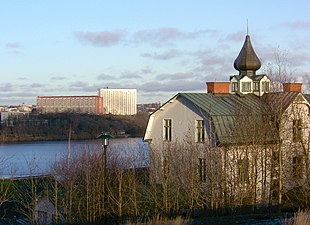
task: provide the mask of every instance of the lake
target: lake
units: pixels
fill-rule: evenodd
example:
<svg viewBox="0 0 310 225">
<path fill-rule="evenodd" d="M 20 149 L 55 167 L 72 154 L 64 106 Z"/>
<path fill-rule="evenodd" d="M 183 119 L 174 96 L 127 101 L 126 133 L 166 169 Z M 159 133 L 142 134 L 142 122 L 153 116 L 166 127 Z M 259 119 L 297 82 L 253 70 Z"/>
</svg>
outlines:
<svg viewBox="0 0 310 225">
<path fill-rule="evenodd" d="M 0 144 L 0 177 L 14 177 L 34 175 L 41 175 L 49 173 L 52 164 L 60 160 L 68 157 L 68 141 L 39 141 L 37 142 L 7 144 Z M 142 167 L 148 165 L 148 146 L 146 142 L 143 142 L 142 138 L 116 138 L 114 139 L 110 139 L 110 144 L 107 149 L 107 156 L 115 155 L 130 162 L 130 167 Z M 70 146 L 70 155 L 71 157 L 84 151 L 102 151 L 101 140 L 95 139 L 97 140 L 71 141 Z"/>
</svg>

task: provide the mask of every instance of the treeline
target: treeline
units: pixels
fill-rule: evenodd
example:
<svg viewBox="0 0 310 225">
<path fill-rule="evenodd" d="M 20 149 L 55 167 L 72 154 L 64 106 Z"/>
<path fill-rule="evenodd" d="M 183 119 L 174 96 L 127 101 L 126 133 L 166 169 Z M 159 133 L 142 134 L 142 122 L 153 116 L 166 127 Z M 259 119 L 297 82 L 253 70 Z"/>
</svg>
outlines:
<svg viewBox="0 0 310 225">
<path fill-rule="evenodd" d="M 30 114 L 29 118 L 13 119 L 1 124 L 0 129 L 0 142 L 4 143 L 8 142 L 42 140 L 63 140 L 68 139 L 69 133 L 71 130 L 71 139 L 92 139 L 98 136 L 103 131 L 107 131 L 116 136 L 143 136 L 146 126 L 148 118 L 148 113 L 140 113 L 136 115 L 130 116 L 103 115 L 105 116 L 84 114 L 64 113 L 58 114 Z"/>
</svg>

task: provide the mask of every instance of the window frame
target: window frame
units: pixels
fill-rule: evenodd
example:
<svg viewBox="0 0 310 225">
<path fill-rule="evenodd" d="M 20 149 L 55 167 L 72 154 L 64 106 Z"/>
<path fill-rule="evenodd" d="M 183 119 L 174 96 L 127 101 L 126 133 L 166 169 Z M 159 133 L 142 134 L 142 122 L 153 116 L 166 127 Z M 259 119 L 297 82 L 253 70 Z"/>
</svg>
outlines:
<svg viewBox="0 0 310 225">
<path fill-rule="evenodd" d="M 253 82 L 253 91 L 259 91 L 260 89 L 260 83 L 258 82 Z"/>
<path fill-rule="evenodd" d="M 164 119 L 163 122 L 163 140 L 167 142 L 171 142 L 172 136 L 172 120 L 170 119 Z"/>
<path fill-rule="evenodd" d="M 270 92 L 270 82 L 268 81 L 262 81 L 262 92 L 268 92 L 266 93 Z"/>
<path fill-rule="evenodd" d="M 241 84 L 242 88 L 242 92 L 251 92 L 252 90 L 252 86 L 251 82 L 242 82 L 242 86 Z"/>
<path fill-rule="evenodd" d="M 237 86 L 239 86 L 238 83 L 239 82 L 232 82 L 232 92 L 237 92 L 239 87 Z"/>
<path fill-rule="evenodd" d="M 195 142 L 198 143 L 204 143 L 205 141 L 205 133 L 204 120 L 195 120 Z"/>
<path fill-rule="evenodd" d="M 300 117 L 299 119 L 295 119 L 294 118 L 292 127 L 293 129 L 292 133 L 293 137 L 293 141 L 296 142 L 301 141 L 302 139 L 303 132 L 302 131 L 302 120 Z"/>
</svg>

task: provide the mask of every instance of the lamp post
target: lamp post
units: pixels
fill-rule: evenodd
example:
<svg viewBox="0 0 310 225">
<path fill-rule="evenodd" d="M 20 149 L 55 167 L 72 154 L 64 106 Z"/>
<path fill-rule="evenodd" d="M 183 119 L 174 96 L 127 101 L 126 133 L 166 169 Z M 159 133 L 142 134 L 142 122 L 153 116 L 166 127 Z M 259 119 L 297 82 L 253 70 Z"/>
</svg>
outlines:
<svg viewBox="0 0 310 225">
<path fill-rule="evenodd" d="M 107 159 L 106 152 L 107 148 L 109 145 L 109 139 L 114 138 L 107 132 L 102 132 L 97 138 L 102 140 L 103 154 L 103 210 L 105 210 L 105 206 L 106 198 L 107 197 L 105 191 L 106 193 L 106 189 L 107 169 Z"/>
</svg>

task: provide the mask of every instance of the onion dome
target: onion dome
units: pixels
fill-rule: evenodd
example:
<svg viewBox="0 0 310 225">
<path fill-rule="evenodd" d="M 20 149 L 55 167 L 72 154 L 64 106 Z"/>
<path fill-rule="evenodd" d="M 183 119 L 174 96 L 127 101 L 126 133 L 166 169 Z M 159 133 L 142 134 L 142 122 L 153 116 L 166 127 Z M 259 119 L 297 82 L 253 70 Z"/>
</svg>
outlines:
<svg viewBox="0 0 310 225">
<path fill-rule="evenodd" d="M 247 35 L 243 46 L 238 56 L 234 62 L 234 68 L 239 71 L 239 75 L 246 75 L 251 76 L 255 75 L 256 71 L 261 68 L 261 63 L 254 50 L 250 40 L 250 36 L 248 35 Z"/>
</svg>

